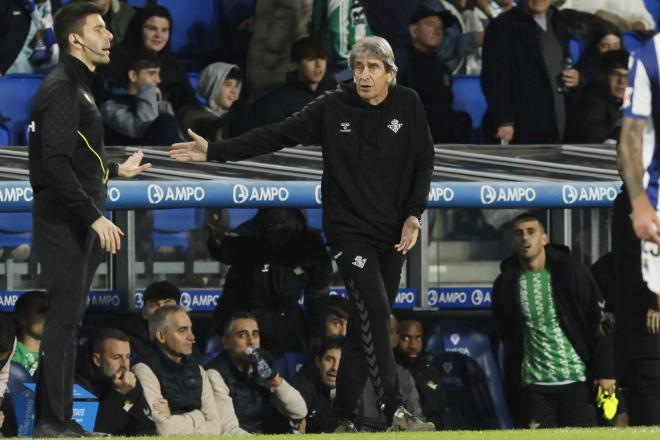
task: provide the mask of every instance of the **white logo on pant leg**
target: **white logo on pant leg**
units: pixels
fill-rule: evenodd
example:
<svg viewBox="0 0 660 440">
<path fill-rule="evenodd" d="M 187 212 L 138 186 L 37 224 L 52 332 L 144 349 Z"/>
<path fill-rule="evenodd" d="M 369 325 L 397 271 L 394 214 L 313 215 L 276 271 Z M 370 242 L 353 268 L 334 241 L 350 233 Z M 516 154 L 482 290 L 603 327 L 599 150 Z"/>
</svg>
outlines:
<svg viewBox="0 0 660 440">
<path fill-rule="evenodd" d="M 403 125 L 403 124 L 398 121 L 397 119 L 393 119 L 389 125 L 387 127 L 391 130 L 396 134 Z"/>
<path fill-rule="evenodd" d="M 355 266 L 361 269 L 364 267 L 367 261 L 367 259 L 362 257 L 358 255 L 352 263 Z"/>
</svg>

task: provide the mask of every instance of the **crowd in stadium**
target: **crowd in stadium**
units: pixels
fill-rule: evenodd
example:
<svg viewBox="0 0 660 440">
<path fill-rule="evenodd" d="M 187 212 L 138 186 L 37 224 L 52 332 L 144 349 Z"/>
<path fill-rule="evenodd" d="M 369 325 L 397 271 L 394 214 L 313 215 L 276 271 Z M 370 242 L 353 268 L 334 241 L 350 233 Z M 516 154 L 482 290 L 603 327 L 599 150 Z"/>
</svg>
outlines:
<svg viewBox="0 0 660 440">
<path fill-rule="evenodd" d="M 90 83 L 94 96 L 86 98 L 101 111 L 105 145 L 167 146 L 186 140 L 188 128 L 212 142 L 233 138 L 256 127 L 282 121 L 352 76 L 349 51 L 362 38 L 373 34 L 385 38 L 394 49 L 396 84 L 416 91 L 422 103 L 434 143 L 555 144 L 565 142 L 597 144 L 618 142 L 629 71 L 629 50 L 653 36 L 658 23 L 641 0 L 255 0 L 252 15 L 211 37 L 221 40 L 215 53 L 173 53 L 170 40 L 178 21 L 163 3 L 97 0 L 112 36 L 108 65 L 99 66 Z M 207 254 L 230 267 L 205 348 L 195 343 L 194 318 L 180 303 L 181 289 L 169 281 L 152 282 L 143 294 L 143 309 L 109 327 L 87 328 L 79 335 L 74 380 L 95 395 L 100 403 L 93 431 L 115 435 L 244 435 L 260 433 L 308 433 L 364 431 L 477 429 L 496 426 L 482 421 L 496 418 L 495 401 L 479 399 L 483 380 L 469 389 L 473 398 L 456 403 L 444 388 L 442 365 L 425 352 L 425 321 L 390 318 L 390 343 L 409 425 L 397 426 L 381 410 L 377 387 L 370 380 L 360 394 L 355 417 L 347 423 L 334 405 L 342 352 L 347 331 L 361 332 L 351 301 L 329 294 L 334 261 L 319 232 L 309 228 L 302 210 L 269 208 L 231 231 L 211 226 Z M 542 219 L 529 212 L 510 223 L 514 255 L 502 262 L 501 275 L 494 281 L 493 318 L 504 351 L 503 380 L 508 408 L 515 427 L 658 425 L 660 421 L 660 320 L 658 297 L 647 289 L 641 277 L 639 241 L 632 231 L 629 202 L 624 191 L 614 204 L 612 251 L 589 269 L 565 249 L 551 244 Z M 68 56 L 54 40 L 53 19 L 64 0 L 9 0 L 0 5 L 0 75 L 47 73 Z M 49 307 L 48 296 L 39 290 L 21 294 L 12 316 L 0 316 L 0 426 L 5 436 L 14 436 L 21 421 L 14 416 L 8 381 L 19 369 L 30 377 L 39 377 L 40 344 Z M 479 75 L 487 107 L 482 121 L 473 121 L 471 115 L 455 108 L 452 82 L 455 75 Z M 291 362 L 303 364 L 299 371 L 284 371 Z M 190 72 L 200 72 L 195 87 L 189 82 Z M 97 51 L 85 42 L 74 41 L 84 50 Z M 304 292 L 304 313 L 299 304 L 300 292 Z"/>
</svg>

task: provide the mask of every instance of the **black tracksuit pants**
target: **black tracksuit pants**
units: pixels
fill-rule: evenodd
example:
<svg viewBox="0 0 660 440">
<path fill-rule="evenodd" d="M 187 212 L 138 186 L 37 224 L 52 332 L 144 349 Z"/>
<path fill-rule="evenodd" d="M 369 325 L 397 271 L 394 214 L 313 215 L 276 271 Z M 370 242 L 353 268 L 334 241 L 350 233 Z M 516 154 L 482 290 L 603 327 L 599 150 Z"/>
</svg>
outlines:
<svg viewBox="0 0 660 440">
<path fill-rule="evenodd" d="M 77 334 L 86 308 L 88 292 L 95 272 L 103 257 L 103 253 L 100 247 L 98 236 L 92 229 L 81 226 L 73 226 L 67 222 L 33 216 L 33 232 L 35 248 L 40 260 L 43 279 L 49 295 L 50 306 L 45 325 L 40 349 L 41 355 L 37 386 L 36 409 L 36 421 L 63 421 L 72 419 L 72 394 L 75 366 Z"/>
<path fill-rule="evenodd" d="M 524 402 L 530 427 L 548 428 L 567 427 L 592 427 L 597 426 L 597 414 L 595 404 L 595 395 L 590 384 L 583 382 L 575 382 L 564 385 L 529 385 L 524 388 L 525 398 Z"/>
<path fill-rule="evenodd" d="M 351 313 L 349 319 L 346 339 L 342 351 L 342 359 L 338 370 L 336 403 L 339 417 L 355 421 L 358 403 L 368 379 L 372 380 L 381 406 L 382 405 L 389 423 L 396 408 L 402 404 L 395 361 L 390 343 L 390 316 L 399 284 L 404 256 L 394 250 L 382 250 L 368 244 L 352 242 L 342 242 L 331 246 L 333 254 L 344 280 L 350 299 Z"/>
</svg>

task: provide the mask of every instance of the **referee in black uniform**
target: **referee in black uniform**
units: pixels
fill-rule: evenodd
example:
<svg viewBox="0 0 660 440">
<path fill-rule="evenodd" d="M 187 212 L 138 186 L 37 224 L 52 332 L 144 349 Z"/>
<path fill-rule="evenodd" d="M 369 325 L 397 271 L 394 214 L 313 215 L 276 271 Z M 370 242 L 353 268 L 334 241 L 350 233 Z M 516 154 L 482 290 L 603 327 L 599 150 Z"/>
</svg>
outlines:
<svg viewBox="0 0 660 440">
<path fill-rule="evenodd" d="M 86 307 L 87 296 L 94 274 L 106 251 L 114 254 L 119 250 L 122 231 L 104 216 L 108 179 L 116 176 L 133 177 L 148 168 L 150 164 L 140 165 L 143 153 L 136 153 L 122 164 L 108 163 L 104 150 L 102 120 L 90 89 L 96 67 L 108 63 L 112 37 L 101 16 L 102 8 L 92 3 L 75 3 L 64 7 L 56 14 L 54 27 L 59 46 L 63 51 L 59 64 L 44 80 L 32 101 L 29 147 L 29 174 L 34 193 L 33 212 L 33 231 L 35 247 L 40 258 L 43 279 L 50 296 L 50 307 L 41 344 L 41 354 L 36 403 L 36 424 L 33 435 L 40 437 L 80 437 L 88 435 L 72 418 L 72 393 L 78 329 Z"/>
<path fill-rule="evenodd" d="M 434 151 L 425 113 L 417 94 L 410 89 L 396 85 L 396 67 L 390 43 L 379 37 L 368 37 L 358 40 L 351 52 L 350 61 L 354 83 L 344 84 L 309 103 L 304 109 L 281 122 L 256 129 L 236 138 L 210 144 L 191 131 L 193 141 L 173 145 L 170 156 L 181 161 L 238 160 L 275 151 L 288 146 L 321 144 L 324 161 L 322 183 L 325 233 L 350 295 L 352 311 L 338 375 L 336 407 L 341 418 L 340 430 L 353 432 L 360 425 L 357 415 L 357 403 L 369 378 L 373 383 L 381 407 L 393 430 L 434 430 L 433 424 L 427 423 L 404 410 L 395 363 L 389 340 L 390 328 L 389 318 L 398 287 L 405 254 L 415 245 L 421 225 L 420 217 L 426 206 L 433 165 Z"/>
</svg>

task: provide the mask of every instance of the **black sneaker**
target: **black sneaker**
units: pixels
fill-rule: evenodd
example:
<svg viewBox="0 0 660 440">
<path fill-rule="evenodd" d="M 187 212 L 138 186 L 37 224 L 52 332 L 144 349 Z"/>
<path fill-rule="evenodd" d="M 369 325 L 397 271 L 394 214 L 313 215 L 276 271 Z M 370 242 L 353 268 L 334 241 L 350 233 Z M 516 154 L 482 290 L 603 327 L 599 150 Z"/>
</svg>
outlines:
<svg viewBox="0 0 660 440">
<path fill-rule="evenodd" d="M 399 406 L 393 416 L 391 427 L 386 430 L 392 432 L 406 431 L 413 432 L 423 432 L 436 431 L 435 426 L 432 422 L 427 422 L 423 419 L 408 412 L 403 406 Z"/>
<path fill-rule="evenodd" d="M 78 437 L 101 437 L 99 438 L 111 437 L 111 435 L 107 433 L 95 432 L 91 431 L 87 431 L 79 424 L 73 420 L 67 420 L 66 424 L 71 430 L 78 433 Z"/>
<path fill-rule="evenodd" d="M 346 419 L 338 419 L 337 425 L 334 432 L 337 433 L 355 433 L 359 432 L 356 427 L 354 423 L 350 420 Z"/>
<path fill-rule="evenodd" d="M 64 437 L 75 438 L 79 438 L 84 436 L 77 430 L 73 429 L 65 423 L 57 421 L 49 421 L 45 422 L 38 422 L 32 433 L 32 437 L 47 438 L 60 438 Z"/>
</svg>

